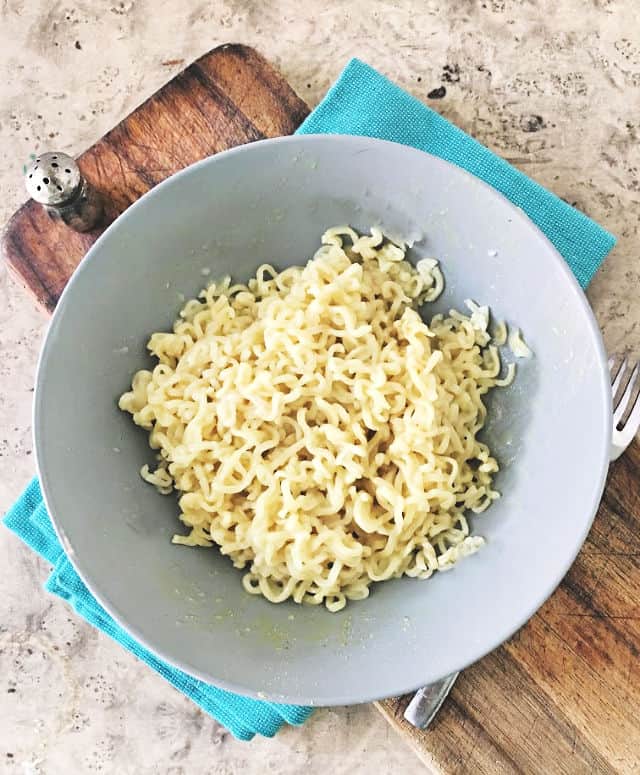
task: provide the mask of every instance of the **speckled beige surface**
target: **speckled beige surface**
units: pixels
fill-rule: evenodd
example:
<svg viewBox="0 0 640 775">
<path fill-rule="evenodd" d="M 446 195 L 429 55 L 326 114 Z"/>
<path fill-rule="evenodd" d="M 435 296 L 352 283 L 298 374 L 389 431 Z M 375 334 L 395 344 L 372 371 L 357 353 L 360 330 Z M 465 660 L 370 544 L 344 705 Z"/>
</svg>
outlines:
<svg viewBox="0 0 640 775">
<path fill-rule="evenodd" d="M 640 13 L 635 0 L 496 0 L 307 2 L 304 14 L 298 0 L 219 0 L 215 2 L 150 0 L 72 2 L 41 0 L 4 0 L 0 5 L 0 224 L 23 200 L 21 169 L 30 152 L 54 147 L 77 155 L 188 62 L 220 43 L 234 41 L 254 45 L 280 68 L 303 98 L 314 105 L 351 55 L 360 56 L 615 233 L 620 243 L 588 291 L 610 350 L 640 350 L 639 255 L 640 191 Z M 0 537 L 0 773 L 147 773 L 228 775 L 238 773 L 399 773 L 420 771 L 422 766 L 371 706 L 319 711 L 303 730 L 285 729 L 274 741 L 237 742 L 145 667 L 74 617 L 63 604 L 40 589 L 48 568 L 3 530 Z M 8 506 L 34 472 L 30 432 L 30 415 L 35 362 L 46 321 L 20 289 L 0 279 L 0 512 Z"/>
</svg>

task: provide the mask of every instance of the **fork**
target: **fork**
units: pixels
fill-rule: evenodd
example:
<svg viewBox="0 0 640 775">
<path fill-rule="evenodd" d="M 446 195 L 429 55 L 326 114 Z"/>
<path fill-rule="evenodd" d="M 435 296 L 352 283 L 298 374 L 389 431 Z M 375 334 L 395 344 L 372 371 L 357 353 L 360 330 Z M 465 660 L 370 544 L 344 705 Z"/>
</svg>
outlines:
<svg viewBox="0 0 640 775">
<path fill-rule="evenodd" d="M 612 443 L 611 447 L 610 460 L 614 461 L 623 453 L 630 444 L 640 427 L 640 395 L 636 391 L 639 382 L 640 368 L 640 362 L 636 362 L 626 383 L 626 387 L 623 389 L 623 380 L 629 366 L 628 360 L 624 357 L 616 368 L 617 359 L 613 357 L 608 360 L 609 369 L 612 375 L 612 390 L 614 406 Z M 630 403 L 635 391 L 636 393 L 633 403 Z"/>
<path fill-rule="evenodd" d="M 627 380 L 623 379 L 629 372 L 629 359 L 614 356 L 609 358 L 608 365 L 611 376 L 611 385 L 613 401 L 613 426 L 610 456 L 610 462 L 618 459 L 630 444 L 640 428 L 640 362 L 635 363 Z M 425 729 L 431 724 L 460 673 L 456 672 L 438 681 L 421 688 L 414 695 L 404 712 L 404 719 L 416 728 Z"/>
</svg>

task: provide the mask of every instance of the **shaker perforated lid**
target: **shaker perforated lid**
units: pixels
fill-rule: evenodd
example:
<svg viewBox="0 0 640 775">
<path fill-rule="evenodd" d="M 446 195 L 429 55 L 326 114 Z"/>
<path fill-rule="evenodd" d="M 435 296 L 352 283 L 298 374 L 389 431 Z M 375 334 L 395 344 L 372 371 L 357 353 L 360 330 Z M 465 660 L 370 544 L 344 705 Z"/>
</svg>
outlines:
<svg viewBox="0 0 640 775">
<path fill-rule="evenodd" d="M 39 155 L 29 166 L 25 174 L 25 183 L 28 194 L 36 201 L 47 206 L 59 206 L 73 197 L 81 183 L 81 176 L 80 171 L 74 159 L 65 153 L 59 152 L 47 152 Z"/>
</svg>

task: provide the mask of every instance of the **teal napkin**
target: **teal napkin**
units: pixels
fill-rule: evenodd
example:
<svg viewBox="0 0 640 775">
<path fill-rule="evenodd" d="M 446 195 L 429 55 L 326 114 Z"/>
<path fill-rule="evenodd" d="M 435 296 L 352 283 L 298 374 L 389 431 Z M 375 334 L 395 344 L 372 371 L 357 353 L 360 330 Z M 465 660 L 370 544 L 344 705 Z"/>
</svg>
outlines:
<svg viewBox="0 0 640 775">
<path fill-rule="evenodd" d="M 544 232 L 564 257 L 584 288 L 615 243 L 614 238 L 594 222 L 547 191 L 434 112 L 417 101 L 361 61 L 352 60 L 322 102 L 300 127 L 298 133 L 333 133 L 371 136 L 407 144 L 439 156 L 462 167 L 486 181 L 523 209 Z M 261 702 L 227 692 L 202 682 L 167 664 L 145 648 L 115 622 L 91 595 L 63 552 L 45 508 L 37 479 L 33 480 L 4 519 L 4 523 L 25 543 L 54 566 L 45 588 L 64 599 L 87 621 L 107 634 L 145 662 L 240 739 L 249 741 L 256 733 L 272 737 L 283 723 L 302 724 L 311 713 L 310 708 Z"/>
<path fill-rule="evenodd" d="M 297 133 L 310 134 L 322 133 L 360 135 L 389 140 L 423 150 L 455 164 L 485 181 L 522 209 L 545 234 L 565 259 L 583 288 L 587 286 L 600 265 L 615 243 L 615 238 L 593 221 L 532 180 L 435 112 L 402 90 L 363 62 L 353 58 L 321 103 L 302 124 Z"/>
</svg>

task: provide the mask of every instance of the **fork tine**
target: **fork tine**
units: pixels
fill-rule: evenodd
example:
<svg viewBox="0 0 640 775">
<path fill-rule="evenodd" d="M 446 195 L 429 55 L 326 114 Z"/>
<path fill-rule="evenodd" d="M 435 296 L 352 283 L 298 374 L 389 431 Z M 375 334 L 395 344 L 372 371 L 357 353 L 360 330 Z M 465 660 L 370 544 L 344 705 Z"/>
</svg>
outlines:
<svg viewBox="0 0 640 775">
<path fill-rule="evenodd" d="M 634 390 L 640 371 L 640 363 L 636 363 L 620 401 L 615 409 L 613 420 L 614 428 L 618 426 L 627 408 Z M 618 377 L 616 377 L 616 382 L 618 382 Z"/>
<path fill-rule="evenodd" d="M 615 363 L 615 359 L 614 357 L 610 357 L 608 360 L 608 367 L 609 371 L 611 371 Z"/>
<path fill-rule="evenodd" d="M 612 395 L 614 399 L 620 387 L 622 380 L 627 368 L 627 360 L 625 357 L 621 362 L 615 375 L 612 385 Z"/>
<path fill-rule="evenodd" d="M 630 444 L 640 427 L 640 394 L 637 394 L 633 407 L 623 428 L 619 433 L 621 443 L 626 447 Z"/>
</svg>

